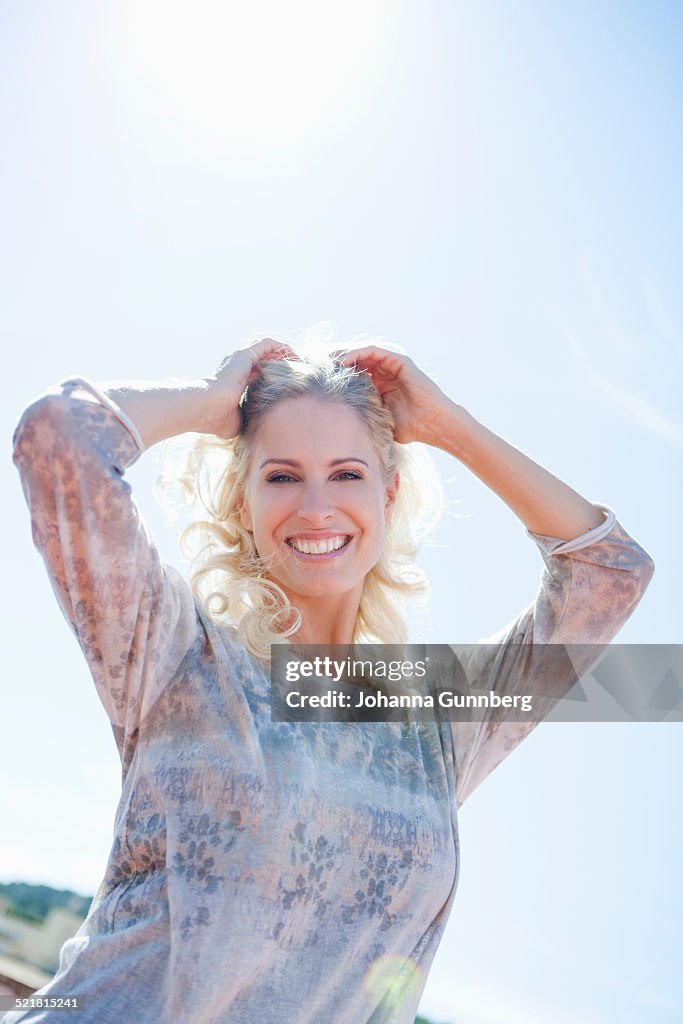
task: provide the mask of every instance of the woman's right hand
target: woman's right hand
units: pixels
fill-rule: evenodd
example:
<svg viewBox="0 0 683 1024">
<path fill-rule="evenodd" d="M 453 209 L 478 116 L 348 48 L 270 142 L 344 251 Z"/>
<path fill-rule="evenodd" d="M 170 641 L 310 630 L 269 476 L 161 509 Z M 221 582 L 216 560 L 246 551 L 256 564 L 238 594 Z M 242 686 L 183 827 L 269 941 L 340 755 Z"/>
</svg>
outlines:
<svg viewBox="0 0 683 1024">
<path fill-rule="evenodd" d="M 246 348 L 237 350 L 223 360 L 212 377 L 205 378 L 207 389 L 206 397 L 216 411 L 213 416 L 211 427 L 206 430 L 226 440 L 236 436 L 241 429 L 240 399 L 246 387 L 258 376 L 259 365 L 269 360 L 286 358 L 299 359 L 295 351 L 287 345 L 270 338 L 264 338 Z"/>
<path fill-rule="evenodd" d="M 188 432 L 214 434 L 226 440 L 238 435 L 241 427 L 240 399 L 246 387 L 258 375 L 258 365 L 270 359 L 284 358 L 299 359 L 298 355 L 289 346 L 270 338 L 265 338 L 226 357 L 212 376 L 198 379 L 174 378 L 158 381 L 141 381 L 95 382 L 95 386 L 108 397 L 130 418 L 146 448 L 166 439 Z"/>
</svg>

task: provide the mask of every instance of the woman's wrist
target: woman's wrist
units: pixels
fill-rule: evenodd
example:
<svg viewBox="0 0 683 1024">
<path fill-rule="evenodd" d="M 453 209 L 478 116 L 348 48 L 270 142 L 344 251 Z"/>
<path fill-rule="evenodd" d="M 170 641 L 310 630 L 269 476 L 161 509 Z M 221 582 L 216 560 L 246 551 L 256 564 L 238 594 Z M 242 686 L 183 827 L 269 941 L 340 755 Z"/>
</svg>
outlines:
<svg viewBox="0 0 683 1024">
<path fill-rule="evenodd" d="M 447 398 L 443 405 L 434 410 L 434 414 L 424 432 L 423 443 L 436 447 L 461 460 L 471 451 L 473 438 L 477 428 L 481 426 L 467 411 L 464 407 Z"/>
</svg>

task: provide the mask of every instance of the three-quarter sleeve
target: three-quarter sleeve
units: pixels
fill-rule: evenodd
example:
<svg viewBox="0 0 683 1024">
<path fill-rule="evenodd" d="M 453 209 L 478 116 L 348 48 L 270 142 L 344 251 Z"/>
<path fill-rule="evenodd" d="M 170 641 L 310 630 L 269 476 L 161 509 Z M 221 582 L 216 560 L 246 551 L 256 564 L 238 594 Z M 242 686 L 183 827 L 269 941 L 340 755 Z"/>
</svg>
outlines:
<svg viewBox="0 0 683 1024">
<path fill-rule="evenodd" d="M 470 685 L 479 690 L 509 695 L 532 684 L 536 696 L 549 698 L 547 711 L 520 722 L 503 713 L 477 721 L 451 720 L 454 750 L 458 807 L 550 711 L 552 700 L 562 699 L 575 683 L 578 676 L 589 670 L 599 655 L 600 646 L 612 641 L 640 601 L 654 573 L 654 562 L 648 553 L 625 531 L 609 507 L 594 503 L 605 514 L 602 524 L 569 541 L 527 532 L 540 551 L 544 565 L 536 598 L 514 621 L 470 651 L 466 674 Z M 571 659 L 556 656 L 559 645 L 586 645 Z"/>
<path fill-rule="evenodd" d="M 14 433 L 14 458 L 30 512 L 33 541 L 43 558 L 58 602 L 87 660 L 98 694 L 109 718 L 124 766 L 130 762 L 140 723 L 193 642 L 197 629 L 196 609 L 189 586 L 174 568 L 163 565 L 123 473 L 143 452 L 143 443 L 132 421 L 111 400 L 82 378 L 74 378 L 46 391 L 25 410 Z"/>
</svg>

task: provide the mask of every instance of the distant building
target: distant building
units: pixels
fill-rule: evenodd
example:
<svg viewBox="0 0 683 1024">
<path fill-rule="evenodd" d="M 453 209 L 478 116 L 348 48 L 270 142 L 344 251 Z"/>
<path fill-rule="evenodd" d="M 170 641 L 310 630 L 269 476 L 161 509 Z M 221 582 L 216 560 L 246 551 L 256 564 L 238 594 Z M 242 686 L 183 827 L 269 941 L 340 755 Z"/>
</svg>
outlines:
<svg viewBox="0 0 683 1024">
<path fill-rule="evenodd" d="M 43 922 L 33 922 L 7 912 L 11 901 L 6 897 L 0 894 L 0 957 L 22 961 L 48 973 L 47 981 L 55 973 L 59 965 L 59 952 L 64 942 L 75 934 L 85 918 L 69 909 L 56 907 L 51 909 Z"/>
<path fill-rule="evenodd" d="M 4 995 L 27 996 L 41 988 L 50 980 L 53 975 L 21 960 L 0 954 L 0 994 Z"/>
</svg>

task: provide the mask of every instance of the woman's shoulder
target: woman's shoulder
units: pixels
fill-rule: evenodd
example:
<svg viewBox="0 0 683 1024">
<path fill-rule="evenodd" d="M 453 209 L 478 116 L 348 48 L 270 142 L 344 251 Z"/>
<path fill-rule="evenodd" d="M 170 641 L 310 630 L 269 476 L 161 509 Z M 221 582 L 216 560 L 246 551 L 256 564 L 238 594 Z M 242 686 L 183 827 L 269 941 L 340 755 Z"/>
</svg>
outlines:
<svg viewBox="0 0 683 1024">
<path fill-rule="evenodd" d="M 223 619 L 217 620 L 209 614 L 200 601 L 195 597 L 196 614 L 216 655 L 228 661 L 235 667 L 239 667 L 241 671 L 252 675 L 269 671 L 269 665 L 256 657 L 247 647 L 237 626 Z"/>
</svg>

